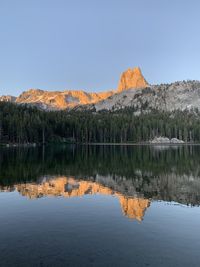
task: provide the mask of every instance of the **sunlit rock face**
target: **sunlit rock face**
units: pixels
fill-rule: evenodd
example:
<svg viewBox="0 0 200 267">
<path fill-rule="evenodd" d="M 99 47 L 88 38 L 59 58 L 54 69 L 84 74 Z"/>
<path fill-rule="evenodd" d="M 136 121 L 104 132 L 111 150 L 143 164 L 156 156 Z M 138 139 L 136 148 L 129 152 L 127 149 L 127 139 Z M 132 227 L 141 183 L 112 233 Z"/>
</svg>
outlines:
<svg viewBox="0 0 200 267">
<path fill-rule="evenodd" d="M 122 74 L 119 83 L 118 88 L 118 92 L 121 92 L 128 89 L 135 88 L 144 88 L 148 86 L 148 84 L 144 77 L 143 76 L 140 68 L 138 67 L 134 67 L 136 68 L 130 69 L 130 68 L 124 72 Z"/>
<path fill-rule="evenodd" d="M 21 104 L 31 104 L 36 106 L 42 109 L 50 110 L 54 109 L 56 110 L 60 109 L 73 108 L 76 106 L 96 103 L 100 101 L 105 99 L 114 94 L 114 92 L 112 91 L 103 92 L 99 93 L 88 93 L 84 91 L 80 90 L 76 90 L 54 91 L 46 91 L 38 89 L 31 89 L 29 90 L 24 92 L 18 97 L 17 98 L 15 102 Z"/>
<path fill-rule="evenodd" d="M 17 190 L 20 194 L 29 198 L 30 199 L 41 198 L 39 197 L 49 196 L 56 197 L 54 196 L 71 197 L 81 197 L 89 194 L 93 195 L 97 194 L 106 195 L 110 195 L 114 196 L 118 198 L 121 205 L 122 211 L 124 215 L 131 219 L 135 219 L 139 221 L 142 221 L 146 210 L 149 206 L 151 202 L 147 199 L 130 197 L 124 195 L 98 183 L 89 181 L 80 180 L 76 180 L 70 177 L 58 177 L 50 179 L 45 179 L 39 184 L 31 183 L 21 184 L 15 185 L 10 188 L 10 191 Z M 4 188 L 0 188 L 1 191 L 9 191 L 8 187 Z"/>
</svg>

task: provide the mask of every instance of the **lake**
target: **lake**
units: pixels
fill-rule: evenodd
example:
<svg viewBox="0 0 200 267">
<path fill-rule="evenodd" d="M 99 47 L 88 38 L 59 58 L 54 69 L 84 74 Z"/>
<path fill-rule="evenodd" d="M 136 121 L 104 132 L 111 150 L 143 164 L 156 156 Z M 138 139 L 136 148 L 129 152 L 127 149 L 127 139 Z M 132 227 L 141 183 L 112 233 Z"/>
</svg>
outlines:
<svg viewBox="0 0 200 267">
<path fill-rule="evenodd" d="M 32 148 L 0 148 L 0 266 L 95 266 L 181 266 L 200 266 L 200 165 L 200 146 L 88 146 L 63 145 Z"/>
</svg>

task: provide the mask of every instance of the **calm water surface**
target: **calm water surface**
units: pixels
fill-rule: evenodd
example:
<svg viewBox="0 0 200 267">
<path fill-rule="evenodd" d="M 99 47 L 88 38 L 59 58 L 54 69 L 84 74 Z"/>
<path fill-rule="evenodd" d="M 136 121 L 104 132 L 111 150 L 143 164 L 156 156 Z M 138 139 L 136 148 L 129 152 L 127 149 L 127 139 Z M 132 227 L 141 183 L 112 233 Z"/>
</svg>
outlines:
<svg viewBox="0 0 200 267">
<path fill-rule="evenodd" d="M 0 150 L 0 266 L 122 266 L 200 266 L 200 150 L 199 146 L 161 147 L 136 146 L 132 147 L 120 146 L 57 146 L 41 148 L 5 148 Z"/>
</svg>

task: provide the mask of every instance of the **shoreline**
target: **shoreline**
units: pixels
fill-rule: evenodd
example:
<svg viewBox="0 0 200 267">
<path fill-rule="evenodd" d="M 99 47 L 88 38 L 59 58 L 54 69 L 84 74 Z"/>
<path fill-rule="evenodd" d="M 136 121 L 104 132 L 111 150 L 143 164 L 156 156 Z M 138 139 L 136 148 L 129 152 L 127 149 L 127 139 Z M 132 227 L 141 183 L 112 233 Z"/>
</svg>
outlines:
<svg viewBox="0 0 200 267">
<path fill-rule="evenodd" d="M 52 145 L 78 145 L 83 146 L 81 145 L 88 146 L 189 146 L 187 145 L 194 146 L 200 146 L 200 143 L 191 142 L 179 143 L 150 143 L 146 142 L 142 143 L 125 143 L 127 142 L 119 143 L 92 143 L 94 142 L 88 143 L 68 143 L 63 142 L 59 143 L 52 143 L 40 144 L 42 143 L 35 144 L 37 143 L 29 144 L 6 144 L 4 143 L 0 144 L 0 147 L 12 148 L 31 147 L 36 147 Z"/>
</svg>

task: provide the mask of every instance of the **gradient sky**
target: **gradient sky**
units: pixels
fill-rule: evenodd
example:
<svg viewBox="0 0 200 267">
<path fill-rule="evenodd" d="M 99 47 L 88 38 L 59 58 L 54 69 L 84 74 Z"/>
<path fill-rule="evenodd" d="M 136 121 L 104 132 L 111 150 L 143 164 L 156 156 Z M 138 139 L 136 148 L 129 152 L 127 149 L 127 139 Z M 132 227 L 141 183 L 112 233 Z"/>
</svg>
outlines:
<svg viewBox="0 0 200 267">
<path fill-rule="evenodd" d="M 194 0 L 11 0 L 0 0 L 0 95 L 5 94 L 17 95 L 29 88 L 37 88 L 49 90 L 82 89 L 89 91 L 98 91 L 116 88 L 121 72 L 129 67 L 140 66 L 147 81 L 152 84 L 187 79 L 200 79 L 200 0 Z"/>
</svg>

